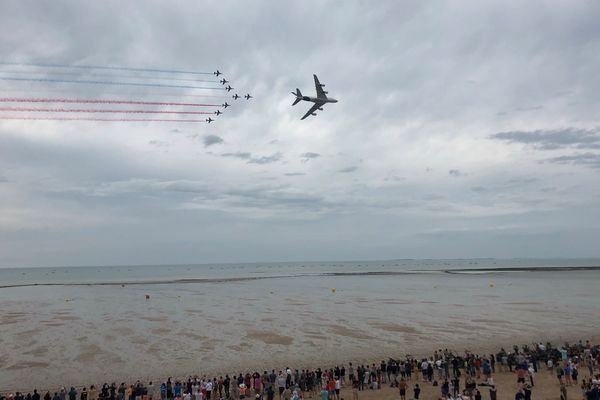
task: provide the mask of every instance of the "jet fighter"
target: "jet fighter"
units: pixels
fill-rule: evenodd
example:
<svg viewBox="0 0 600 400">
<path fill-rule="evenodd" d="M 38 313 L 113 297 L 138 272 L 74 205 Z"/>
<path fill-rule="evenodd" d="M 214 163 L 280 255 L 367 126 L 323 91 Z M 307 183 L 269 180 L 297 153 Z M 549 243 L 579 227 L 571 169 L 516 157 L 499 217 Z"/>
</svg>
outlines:
<svg viewBox="0 0 600 400">
<path fill-rule="evenodd" d="M 248 94 L 244 96 L 246 99 L 246 100 L 250 100 L 248 99 L 252 98 L 254 97 L 249 94 Z"/>
<path fill-rule="evenodd" d="M 228 81 L 224 78 L 220 80 L 220 82 L 223 86 L 224 85 L 229 82 L 230 81 Z"/>
<path fill-rule="evenodd" d="M 237 93 L 235 94 L 231 97 L 235 100 L 238 100 L 236 99 L 240 98 L 240 97 Z"/>
<path fill-rule="evenodd" d="M 210 123 L 214 121 L 214 120 L 209 117 L 209 118 L 206 119 L 206 122 L 210 124 Z"/>
<path fill-rule="evenodd" d="M 223 75 L 222 74 L 218 69 L 214 72 L 212 73 L 218 77 L 219 75 Z"/>
</svg>

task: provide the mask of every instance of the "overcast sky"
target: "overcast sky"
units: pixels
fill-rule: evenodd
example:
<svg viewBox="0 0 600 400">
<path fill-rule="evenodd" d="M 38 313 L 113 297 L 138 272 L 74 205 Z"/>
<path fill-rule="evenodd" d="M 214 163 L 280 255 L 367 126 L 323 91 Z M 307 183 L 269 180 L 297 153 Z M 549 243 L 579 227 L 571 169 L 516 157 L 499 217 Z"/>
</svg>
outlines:
<svg viewBox="0 0 600 400">
<path fill-rule="evenodd" d="M 493 257 L 600 257 L 600 2 L 594 1 L 297 1 L 177 1 L 173 2 L 73 1 L 18 1 L 2 1 L 0 16 L 0 62 L 83 64 L 210 71 L 219 68 L 242 95 L 249 91 L 255 99 L 239 100 L 212 124 L 0 121 L 0 266 L 90 265 L 414 258 Z M 314 94 L 313 72 L 340 103 L 327 105 L 318 116 L 299 121 L 311 104 L 292 105 L 292 89 Z M 60 86 L 48 84 L 0 81 L 0 93 L 32 97 Z M 59 87 L 79 97 L 110 97 L 108 88 L 65 85 Z M 129 97 L 156 100 L 158 89 L 132 88 Z"/>
</svg>

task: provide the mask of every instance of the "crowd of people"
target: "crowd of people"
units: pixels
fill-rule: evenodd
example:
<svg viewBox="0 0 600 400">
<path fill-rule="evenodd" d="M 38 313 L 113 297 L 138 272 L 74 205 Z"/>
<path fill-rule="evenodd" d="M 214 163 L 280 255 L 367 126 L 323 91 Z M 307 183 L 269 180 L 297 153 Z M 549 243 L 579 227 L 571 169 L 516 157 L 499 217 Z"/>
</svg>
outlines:
<svg viewBox="0 0 600 400">
<path fill-rule="evenodd" d="M 380 390 L 384 384 L 396 389 L 401 400 L 420 398 L 422 385 L 439 386 L 439 399 L 448 400 L 462 399 L 481 400 L 487 391 L 486 398 L 496 400 L 497 390 L 493 375 L 497 371 L 515 373 L 517 386 L 514 400 L 530 400 L 535 386 L 535 375 L 545 369 L 548 373 L 556 374 L 561 400 L 581 398 L 585 400 L 600 400 L 600 374 L 595 374 L 600 361 L 600 346 L 581 341 L 573 345 L 566 343 L 558 348 L 549 343 L 537 343 L 531 346 L 514 347 L 508 351 L 503 348 L 495 354 L 478 355 L 467 351 L 461 354 L 447 350 L 437 350 L 429 357 L 420 359 L 410 356 L 364 365 L 341 365 L 325 369 L 286 369 L 258 372 L 209 377 L 205 376 L 190 376 L 185 379 L 169 378 L 159 384 L 154 382 L 126 384 L 105 383 L 100 386 L 60 388 L 56 391 L 41 393 L 36 389 L 29 393 L 7 393 L 0 395 L 0 400 L 242 400 L 252 397 L 257 400 L 300 400 L 306 398 L 317 398 L 321 400 L 344 400 L 340 396 L 341 388 L 348 387 L 351 391 L 353 400 L 358 400 L 361 390 Z M 581 396 L 569 395 L 570 387 L 578 387 Z"/>
</svg>

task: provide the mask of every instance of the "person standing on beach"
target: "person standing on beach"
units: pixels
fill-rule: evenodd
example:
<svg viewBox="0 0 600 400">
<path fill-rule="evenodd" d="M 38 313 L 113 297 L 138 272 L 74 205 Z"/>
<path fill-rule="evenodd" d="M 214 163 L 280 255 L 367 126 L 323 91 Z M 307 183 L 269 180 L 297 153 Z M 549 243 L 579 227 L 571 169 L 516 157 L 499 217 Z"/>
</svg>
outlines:
<svg viewBox="0 0 600 400">
<path fill-rule="evenodd" d="M 253 375 L 253 385 L 255 393 L 261 393 L 262 387 L 262 382 L 261 375 L 257 372 L 256 371 Z"/>
<path fill-rule="evenodd" d="M 525 397 L 523 392 L 520 388 L 515 395 L 515 400 L 525 400 Z"/>
<path fill-rule="evenodd" d="M 147 397 L 148 400 L 153 400 L 154 392 L 154 386 L 151 380 L 149 382 L 146 389 Z"/>
<path fill-rule="evenodd" d="M 225 396 L 228 400 L 230 397 L 230 390 L 231 380 L 227 373 L 223 382 L 223 387 L 225 394 Z"/>
<path fill-rule="evenodd" d="M 524 394 L 525 400 L 531 400 L 532 393 L 531 386 L 528 385 L 523 388 L 523 392 Z"/>
<path fill-rule="evenodd" d="M 388 367 L 388 374 L 390 374 L 389 380 L 390 382 L 390 387 L 394 387 L 397 386 L 397 382 L 398 366 L 397 364 L 394 360 Z"/>
<path fill-rule="evenodd" d="M 322 387 L 320 393 L 320 400 L 329 400 L 329 394 L 328 390 L 324 387 Z"/>
<path fill-rule="evenodd" d="M 351 384 L 354 380 L 354 370 L 352 362 L 351 363 L 350 361 L 348 371 L 349 381 Z"/>
<path fill-rule="evenodd" d="M 399 394 L 401 400 L 406 400 L 406 396 L 407 384 L 403 377 L 401 378 L 398 384 Z"/>
<path fill-rule="evenodd" d="M 414 388 L 413 390 L 413 394 L 414 400 L 419 400 L 419 398 L 421 390 L 418 383 L 416 383 Z"/>
<path fill-rule="evenodd" d="M 279 377 L 278 375 L 276 384 L 277 383 L 279 394 L 279 399 L 281 400 L 283 391 L 285 390 L 286 386 L 286 378 L 280 370 L 280 372 Z"/>
<path fill-rule="evenodd" d="M 460 381 L 457 375 L 451 381 L 452 384 L 453 396 L 455 398 L 457 397 L 460 391 Z"/>
<path fill-rule="evenodd" d="M 275 393 L 273 389 L 272 385 L 270 385 L 266 388 L 267 400 L 274 400 Z"/>
<path fill-rule="evenodd" d="M 206 393 L 206 398 L 207 400 L 211 400 L 211 396 L 213 388 L 213 384 L 210 379 L 208 379 L 205 385 Z"/>
<path fill-rule="evenodd" d="M 496 400 L 497 398 L 497 391 L 495 386 L 493 384 L 491 387 L 490 385 L 489 392 L 490 400 Z M 456 397 L 455 395 L 454 397 Z"/>
<path fill-rule="evenodd" d="M 422 380 L 425 382 L 427 381 L 427 373 L 428 365 L 429 365 L 426 359 L 423 359 L 421 363 Z"/>
<path fill-rule="evenodd" d="M 560 400 L 567 400 L 567 391 L 566 386 L 564 382 L 561 382 L 560 385 Z"/>
</svg>

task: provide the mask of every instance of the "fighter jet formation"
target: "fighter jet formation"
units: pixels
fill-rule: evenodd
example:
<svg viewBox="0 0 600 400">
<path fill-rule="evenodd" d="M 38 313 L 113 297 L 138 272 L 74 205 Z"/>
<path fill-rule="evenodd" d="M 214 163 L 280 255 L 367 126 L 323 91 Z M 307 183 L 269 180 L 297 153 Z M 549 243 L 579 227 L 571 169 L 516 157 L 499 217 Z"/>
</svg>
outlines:
<svg viewBox="0 0 600 400">
<path fill-rule="evenodd" d="M 315 116 L 317 115 L 315 111 L 319 110 L 321 111 L 323 110 L 322 106 L 327 103 L 336 103 L 339 101 L 326 95 L 329 93 L 323 90 L 323 88 L 326 85 L 320 83 L 316 75 L 313 75 L 315 84 L 317 97 L 303 96 L 299 88 L 296 89 L 296 92 L 291 92 L 296 98 L 293 103 L 292 106 L 296 105 L 298 102 L 303 101 L 313 102 L 314 104 L 306 113 L 301 119 L 302 121 L 310 115 Z"/>
<path fill-rule="evenodd" d="M 205 122 L 209 124 L 216 120 L 210 117 L 203 119 L 192 116 L 205 115 L 219 117 L 230 104 L 226 102 L 219 104 L 211 104 L 210 100 L 200 102 L 146 99 L 142 98 L 121 98 L 128 95 L 124 89 L 122 96 L 115 90 L 117 97 L 111 99 L 67 97 L 56 98 L 51 96 L 33 97 L 25 96 L 0 98 L 0 119 L 31 121 L 45 120 L 52 121 L 78 121 L 149 122 L 192 123 Z M 212 80 L 186 79 L 179 77 L 184 74 L 204 74 L 218 77 L 224 74 L 219 70 L 208 72 L 158 69 L 86 65 L 76 67 L 89 70 L 92 76 L 98 70 L 146 71 L 145 79 L 163 79 L 159 82 L 151 81 L 130 82 L 121 80 L 130 73 L 120 72 L 119 75 L 104 73 L 93 80 L 83 80 L 69 70 L 75 67 L 67 64 L 40 65 L 36 64 L 14 64 L 21 67 L 12 67 L 16 71 L 5 72 L 16 75 L 0 78 L 9 82 L 35 82 L 48 91 L 53 91 L 51 87 L 56 83 L 66 83 L 82 85 L 98 85 L 125 88 L 131 85 L 156 88 L 187 89 L 178 94 L 171 94 L 167 96 L 184 96 L 226 98 L 233 89 L 225 77 Z M 321 84 L 316 74 L 313 74 L 316 97 L 303 95 L 299 88 L 292 93 L 295 97 L 292 107 L 304 100 L 313 104 L 300 119 L 304 120 L 309 116 L 316 116 L 318 111 L 323 111 L 323 106 L 328 103 L 338 103 L 337 99 L 327 96 L 328 92 L 324 90 L 325 85 Z M 59 72 L 51 72 L 60 75 L 60 79 L 32 78 L 17 76 L 20 73 L 30 73 L 25 69 L 34 66 L 43 72 L 47 69 L 63 69 Z M 236 101 L 242 97 L 248 101 L 254 98 L 249 92 L 244 95 L 235 93 L 230 97 Z M 206 82 L 203 84 L 190 84 L 182 85 L 178 81 L 189 81 Z M 202 94 L 206 91 L 221 91 L 221 95 Z M 59 107 L 55 104 L 77 104 L 81 107 L 71 106 Z M 190 90 L 203 91 L 199 94 L 189 94 Z M 111 108 L 101 107 L 105 104 L 111 104 Z M 12 105 L 14 103 L 24 104 L 20 106 Z M 177 116 L 165 116 L 170 113 Z M 0 65 L 0 73 L 4 73 Z M 137 114 L 131 116 L 125 114 Z"/>
</svg>

